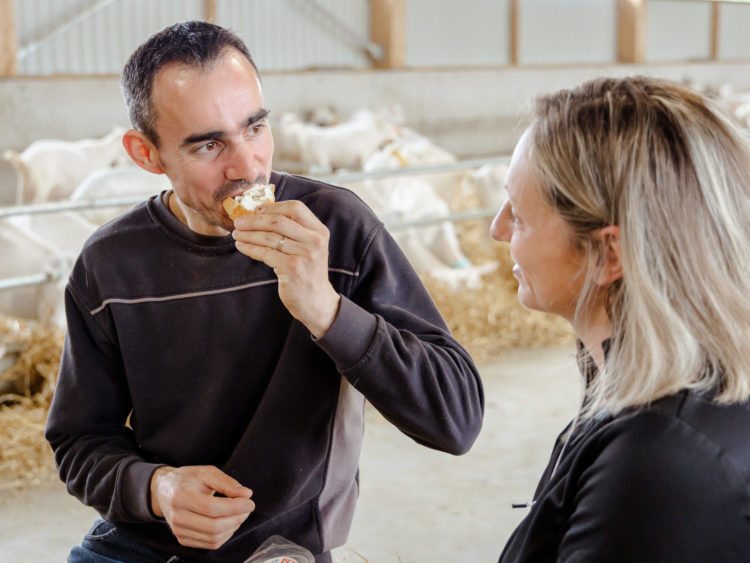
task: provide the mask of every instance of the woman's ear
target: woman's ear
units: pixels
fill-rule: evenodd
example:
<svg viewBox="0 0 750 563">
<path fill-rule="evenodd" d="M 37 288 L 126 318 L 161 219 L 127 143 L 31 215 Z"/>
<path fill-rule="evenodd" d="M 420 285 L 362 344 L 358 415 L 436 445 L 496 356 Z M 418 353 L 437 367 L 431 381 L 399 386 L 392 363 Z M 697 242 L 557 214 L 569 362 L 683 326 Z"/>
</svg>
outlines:
<svg viewBox="0 0 750 563">
<path fill-rule="evenodd" d="M 130 129 L 123 134 L 123 145 L 130 157 L 137 165 L 146 170 L 153 173 L 160 174 L 165 173 L 160 164 L 158 150 L 146 137 L 143 133 L 135 129 Z"/>
<path fill-rule="evenodd" d="M 621 278 L 622 274 L 621 252 L 620 241 L 620 230 L 618 226 L 611 225 L 598 230 L 594 235 L 598 240 L 602 255 L 601 254 L 600 268 L 596 276 L 596 282 L 599 286 L 604 287 Z"/>
</svg>

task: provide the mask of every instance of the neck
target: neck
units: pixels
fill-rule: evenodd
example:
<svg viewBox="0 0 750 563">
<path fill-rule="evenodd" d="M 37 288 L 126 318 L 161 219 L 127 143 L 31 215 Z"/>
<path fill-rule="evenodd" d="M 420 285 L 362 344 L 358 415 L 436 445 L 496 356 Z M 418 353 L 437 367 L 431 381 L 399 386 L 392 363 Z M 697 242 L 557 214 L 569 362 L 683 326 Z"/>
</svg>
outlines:
<svg viewBox="0 0 750 563">
<path fill-rule="evenodd" d="M 604 352 L 602 346 L 603 341 L 612 336 L 612 325 L 604 307 L 601 307 L 590 316 L 586 323 L 581 326 L 574 327 L 577 335 L 591 356 L 599 370 L 602 370 L 604 366 Z"/>
<path fill-rule="evenodd" d="M 183 224 L 196 233 L 207 236 L 225 236 L 231 232 L 218 226 L 207 224 L 206 220 L 201 220 L 194 211 L 181 202 L 173 190 L 168 194 L 168 206 L 170 210 Z"/>
</svg>

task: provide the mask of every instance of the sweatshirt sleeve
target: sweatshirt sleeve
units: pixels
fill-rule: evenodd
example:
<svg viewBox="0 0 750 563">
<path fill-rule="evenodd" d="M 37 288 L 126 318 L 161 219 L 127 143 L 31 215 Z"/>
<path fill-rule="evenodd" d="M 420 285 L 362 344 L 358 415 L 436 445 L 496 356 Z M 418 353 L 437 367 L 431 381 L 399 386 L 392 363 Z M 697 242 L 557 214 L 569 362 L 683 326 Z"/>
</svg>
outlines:
<svg viewBox="0 0 750 563">
<path fill-rule="evenodd" d="M 75 298 L 69 284 L 65 295 L 68 324 L 57 384 L 50 409 L 45 434 L 54 452 L 57 468 L 70 493 L 111 521 L 129 522 L 158 521 L 150 508 L 150 480 L 154 470 L 162 464 L 150 463 L 141 457 L 131 429 L 127 426 L 127 419 L 132 409 L 118 351 L 109 337 Z"/>
<path fill-rule="evenodd" d="M 732 463 L 721 447 L 683 421 L 651 413 L 635 417 L 626 425 L 620 425 L 603 437 L 590 465 L 577 479 L 575 508 L 560 547 L 558 562 L 575 563 L 590 561 L 610 561 L 614 563 L 638 561 L 662 562 L 681 561 L 744 561 L 750 553 L 748 549 L 748 490 L 740 469 Z"/>
<path fill-rule="evenodd" d="M 403 432 L 421 444 L 455 454 L 462 454 L 469 450 L 481 427 L 484 407 L 483 388 L 475 366 L 469 355 L 452 336 L 421 281 L 391 236 L 382 227 L 373 238 L 360 263 L 356 287 L 349 296 L 343 296 L 339 312 L 332 327 L 317 343 L 332 358 L 340 372 L 387 419 Z"/>
</svg>

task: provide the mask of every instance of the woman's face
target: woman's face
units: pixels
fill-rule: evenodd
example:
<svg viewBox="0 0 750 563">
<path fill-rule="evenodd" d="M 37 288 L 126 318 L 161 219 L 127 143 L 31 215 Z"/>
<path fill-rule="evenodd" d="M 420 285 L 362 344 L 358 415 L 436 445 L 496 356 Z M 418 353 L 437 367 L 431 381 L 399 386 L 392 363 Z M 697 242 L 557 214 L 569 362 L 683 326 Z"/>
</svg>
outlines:
<svg viewBox="0 0 750 563">
<path fill-rule="evenodd" d="M 510 253 L 514 262 L 513 273 L 519 282 L 518 296 L 521 303 L 529 308 L 560 315 L 572 323 L 585 278 L 584 254 L 574 246 L 572 230 L 557 212 L 547 204 L 542 195 L 540 182 L 528 159 L 530 133 L 527 129 L 514 151 L 506 180 L 508 199 L 494 218 L 490 231 L 491 237 L 496 240 L 510 243 Z"/>
</svg>

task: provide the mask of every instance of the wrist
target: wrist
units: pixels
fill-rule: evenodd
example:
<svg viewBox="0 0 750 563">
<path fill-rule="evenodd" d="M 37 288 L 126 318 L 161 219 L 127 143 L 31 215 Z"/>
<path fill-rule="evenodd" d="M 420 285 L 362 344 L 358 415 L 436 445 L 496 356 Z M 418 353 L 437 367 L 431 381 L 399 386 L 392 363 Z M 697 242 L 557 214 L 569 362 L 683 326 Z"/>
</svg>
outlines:
<svg viewBox="0 0 750 563">
<path fill-rule="evenodd" d="M 173 468 L 166 466 L 161 466 L 156 469 L 152 475 L 149 488 L 149 500 L 150 508 L 154 515 L 159 518 L 165 518 L 159 502 L 159 494 L 164 478 L 173 471 Z"/>
<path fill-rule="evenodd" d="M 329 298 L 324 301 L 324 305 L 316 316 L 314 320 L 307 325 L 308 328 L 315 339 L 323 338 L 333 324 L 338 314 L 341 301 L 341 295 L 334 291 Z"/>
</svg>

